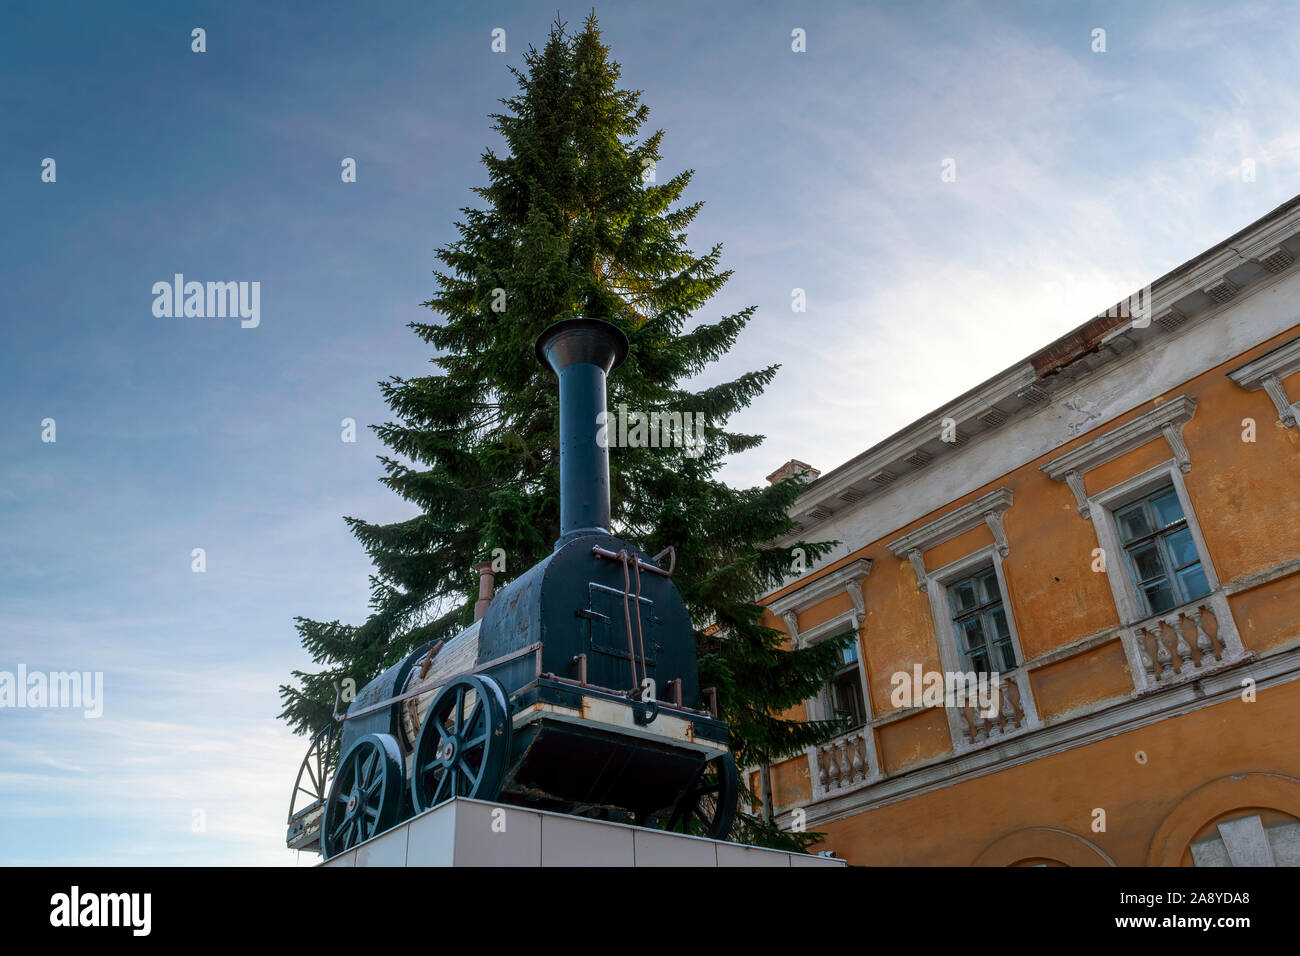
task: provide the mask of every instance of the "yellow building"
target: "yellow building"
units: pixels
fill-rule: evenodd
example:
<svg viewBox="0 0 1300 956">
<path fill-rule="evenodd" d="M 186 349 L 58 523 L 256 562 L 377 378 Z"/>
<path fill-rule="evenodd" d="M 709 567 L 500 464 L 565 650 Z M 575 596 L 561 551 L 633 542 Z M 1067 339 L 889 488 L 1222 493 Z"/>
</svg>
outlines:
<svg viewBox="0 0 1300 956">
<path fill-rule="evenodd" d="M 800 646 L 853 630 L 860 638 L 837 677 L 799 716 L 844 718 L 850 729 L 830 743 L 750 776 L 779 825 L 826 832 L 825 848 L 857 865 L 1296 865 L 1300 863 L 1300 430 L 1300 202 L 1298 197 L 1073 332 L 814 481 L 795 505 L 798 538 L 841 541 L 836 552 L 763 599 L 769 622 Z M 986 694 L 968 692 L 983 677 Z"/>
</svg>

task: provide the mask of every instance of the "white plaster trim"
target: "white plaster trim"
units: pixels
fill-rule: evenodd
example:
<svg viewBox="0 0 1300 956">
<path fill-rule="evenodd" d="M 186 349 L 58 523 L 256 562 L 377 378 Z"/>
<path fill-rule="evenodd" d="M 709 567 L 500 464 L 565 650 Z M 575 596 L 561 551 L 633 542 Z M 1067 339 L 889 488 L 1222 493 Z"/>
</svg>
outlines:
<svg viewBox="0 0 1300 956">
<path fill-rule="evenodd" d="M 1196 401 L 1184 394 L 1116 428 L 1041 466 L 1040 470 L 1057 482 L 1066 482 L 1075 494 L 1080 514 L 1085 518 L 1090 518 L 1090 502 L 1084 487 L 1083 474 L 1161 436 L 1167 441 L 1182 473 L 1190 471 L 1191 464 L 1190 455 L 1182 437 L 1182 428 L 1195 414 Z"/>
<path fill-rule="evenodd" d="M 1230 596 L 1257 588 L 1289 576 L 1300 571 L 1300 558 L 1296 558 L 1260 572 L 1246 575 L 1223 585 L 1224 593 Z"/>
<path fill-rule="evenodd" d="M 841 539 L 841 545 L 816 563 L 825 567 L 858 551 L 856 542 L 882 539 L 919 515 L 933 512 L 983 486 L 1003 480 L 1014 466 L 1050 454 L 1061 446 L 1063 432 L 1073 437 L 1104 427 L 1106 422 L 1162 395 L 1176 394 L 1187 381 L 1221 364 L 1222 355 L 1240 355 L 1270 339 L 1295 334 L 1298 328 L 1292 305 L 1300 294 L 1300 270 L 1292 270 L 1251 284 L 1231 303 L 1196 313 L 1174 334 L 1162 339 L 1163 350 L 1141 347 L 1052 393 L 1053 401 L 1016 414 L 1003 426 L 998 444 L 975 442 L 962 448 L 963 460 L 952 460 L 951 467 L 904 474 L 896 482 L 834 515 L 816 528 L 819 535 Z M 778 540 L 783 545 L 797 542 L 797 535 Z M 1016 453 L 1013 462 L 1007 459 L 1008 450 Z"/>
<path fill-rule="evenodd" d="M 1216 826 L 1233 867 L 1272 867 L 1276 865 L 1265 829 L 1259 814 L 1220 823 Z"/>
<path fill-rule="evenodd" d="M 850 609 L 813 627 L 798 632 L 798 647 L 809 647 L 823 639 L 845 633 L 847 631 L 860 629 L 858 613 L 856 609 Z"/>
<path fill-rule="evenodd" d="M 1297 410 L 1300 406 L 1300 402 L 1292 402 L 1283 385 L 1283 380 L 1300 370 L 1300 337 L 1291 341 L 1228 373 L 1229 378 L 1243 388 L 1252 391 L 1264 389 L 1274 404 L 1280 420 L 1285 427 L 1297 427 Z"/>
<path fill-rule="evenodd" d="M 790 629 L 791 641 L 797 645 L 799 637 L 796 615 L 805 612 L 830 597 L 841 592 L 847 593 L 853 603 L 854 628 L 859 630 L 865 617 L 865 608 L 862 586 L 872 567 L 871 559 L 859 558 L 784 595 L 768 605 L 771 611 L 784 619 Z"/>
<path fill-rule="evenodd" d="M 976 488 L 998 482 L 1017 466 L 1050 453 L 1061 446 L 1063 432 L 1073 437 L 1105 427 L 1105 423 L 1163 395 L 1176 393 L 1191 379 L 1220 365 L 1224 355 L 1240 355 L 1279 335 L 1295 335 L 1298 328 L 1293 305 L 1300 293 L 1300 270 L 1292 270 L 1249 285 L 1230 303 L 1195 313 L 1176 333 L 1158 340 L 1162 348 L 1143 346 L 1075 381 L 1065 383 L 1051 395 L 1053 400 L 1013 416 L 1003 427 L 998 444 L 975 442 L 963 447 L 961 461 L 953 460 L 950 467 L 903 474 L 893 483 L 817 526 L 818 535 L 842 540 L 835 553 L 818 560 L 827 566 L 859 550 L 858 542 L 879 540 L 922 514 L 934 512 Z M 797 535 L 778 540 L 783 545 L 797 542 Z"/>
<path fill-rule="evenodd" d="M 1012 506 L 1013 494 L 1009 488 L 999 487 L 993 491 L 891 542 L 887 546 L 895 556 L 908 558 L 917 574 L 918 586 L 926 591 L 928 577 L 924 565 L 924 552 L 982 524 L 986 524 L 994 538 L 998 552 L 1003 558 L 1010 553 L 1003 525 L 1003 513 Z"/>
<path fill-rule="evenodd" d="M 870 448 L 816 481 L 802 494 L 791 510 L 791 515 L 805 515 L 820 505 L 834 511 L 855 509 L 888 485 L 924 472 L 924 467 L 900 466 L 916 450 L 939 442 L 945 418 L 971 426 L 1000 402 L 1021 404 L 1025 407 L 1003 413 L 1011 420 L 1027 409 L 1042 408 L 1042 401 L 1028 403 L 1017 395 L 1035 385 L 1046 390 L 1028 360 L 1023 360 L 986 382 L 977 390 L 948 403 L 890 438 Z M 864 498 L 847 506 L 838 498 L 848 487 L 864 491 Z M 963 446 L 944 445 L 944 449 L 964 448 L 988 432 L 1000 427 L 981 423 L 982 430 Z M 883 471 L 894 477 L 882 485 L 871 480 Z"/>
</svg>

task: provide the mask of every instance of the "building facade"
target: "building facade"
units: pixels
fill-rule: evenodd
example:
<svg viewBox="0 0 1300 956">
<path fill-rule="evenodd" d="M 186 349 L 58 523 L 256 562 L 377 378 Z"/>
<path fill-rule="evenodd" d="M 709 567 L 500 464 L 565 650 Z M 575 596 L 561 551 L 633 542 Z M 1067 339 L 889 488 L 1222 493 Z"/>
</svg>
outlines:
<svg viewBox="0 0 1300 956">
<path fill-rule="evenodd" d="M 840 541 L 837 551 L 763 599 L 769 621 L 799 647 L 848 632 L 858 635 L 834 680 L 798 716 L 839 718 L 847 729 L 836 739 L 795 758 L 747 772 L 779 825 L 825 832 L 824 849 L 865 865 L 1300 865 L 1300 397 L 1300 201 L 1299 196 L 1111 310 L 809 484 L 793 511 L 800 539 Z"/>
</svg>

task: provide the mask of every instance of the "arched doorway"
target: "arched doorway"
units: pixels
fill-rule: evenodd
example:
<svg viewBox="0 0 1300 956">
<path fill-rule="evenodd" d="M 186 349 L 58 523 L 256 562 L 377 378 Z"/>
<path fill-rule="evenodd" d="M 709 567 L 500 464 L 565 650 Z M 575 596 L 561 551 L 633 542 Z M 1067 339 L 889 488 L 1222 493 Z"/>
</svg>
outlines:
<svg viewBox="0 0 1300 956">
<path fill-rule="evenodd" d="M 1069 830 L 1051 827 L 1028 827 L 1002 836 L 986 847 L 971 864 L 975 866 L 1116 866 L 1115 862 L 1103 851 L 1089 840 Z"/>
<path fill-rule="evenodd" d="M 1300 780 L 1285 775 L 1268 773 L 1247 773 L 1219 778 L 1194 790 L 1168 814 L 1152 839 L 1146 862 L 1152 866 L 1300 866 Z"/>
</svg>

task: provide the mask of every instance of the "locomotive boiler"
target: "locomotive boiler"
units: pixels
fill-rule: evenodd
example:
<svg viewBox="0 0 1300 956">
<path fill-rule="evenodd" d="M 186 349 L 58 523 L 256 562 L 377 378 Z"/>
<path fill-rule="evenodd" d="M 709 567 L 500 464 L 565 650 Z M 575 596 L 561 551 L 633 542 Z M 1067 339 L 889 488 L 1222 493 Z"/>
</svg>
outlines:
<svg viewBox="0 0 1300 956">
<path fill-rule="evenodd" d="M 606 410 L 606 377 L 627 357 L 628 341 L 621 331 L 605 321 L 579 317 L 546 328 L 535 344 L 537 357 L 559 377 L 561 534 L 551 554 L 494 594 L 485 577 L 475 623 L 447 641 L 423 645 L 363 687 L 340 718 L 317 733 L 299 772 L 290 806 L 288 846 L 316 850 L 328 859 L 424 810 L 457 796 L 617 820 L 720 839 L 730 830 L 736 809 L 739 782 L 726 727 L 716 716 L 716 695 L 702 708 L 693 631 L 684 602 L 672 580 L 672 550 L 652 557 L 611 532 L 608 449 L 597 438 L 597 417 Z"/>
</svg>

